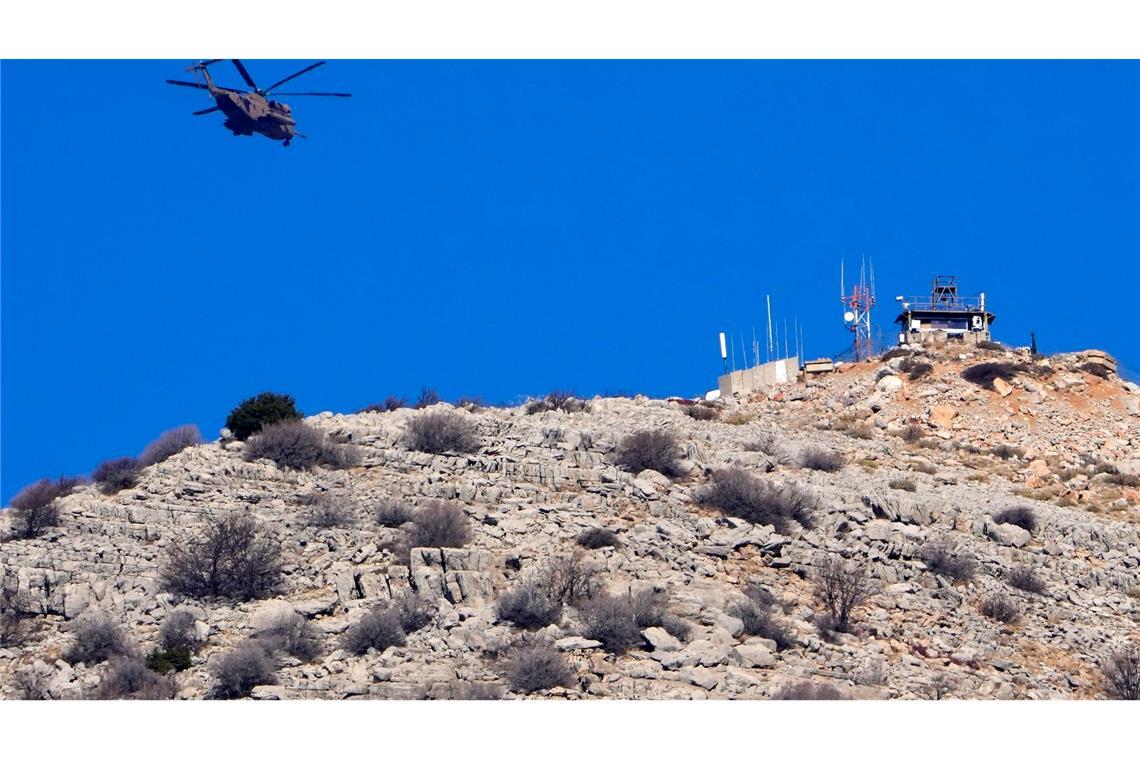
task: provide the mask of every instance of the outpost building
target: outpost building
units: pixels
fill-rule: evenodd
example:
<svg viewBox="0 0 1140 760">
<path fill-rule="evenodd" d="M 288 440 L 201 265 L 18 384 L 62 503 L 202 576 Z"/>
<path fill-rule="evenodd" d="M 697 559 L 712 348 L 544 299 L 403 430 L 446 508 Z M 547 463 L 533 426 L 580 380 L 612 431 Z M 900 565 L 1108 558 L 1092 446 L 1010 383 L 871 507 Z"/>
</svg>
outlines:
<svg viewBox="0 0 1140 760">
<path fill-rule="evenodd" d="M 956 276 L 936 275 L 932 282 L 929 298 L 912 298 L 897 296 L 903 312 L 894 320 L 899 326 L 899 345 L 933 343 L 942 343 L 952 341 L 973 344 L 990 341 L 990 327 L 996 316 L 985 309 L 985 293 L 975 297 L 964 297 L 959 295 Z"/>
</svg>

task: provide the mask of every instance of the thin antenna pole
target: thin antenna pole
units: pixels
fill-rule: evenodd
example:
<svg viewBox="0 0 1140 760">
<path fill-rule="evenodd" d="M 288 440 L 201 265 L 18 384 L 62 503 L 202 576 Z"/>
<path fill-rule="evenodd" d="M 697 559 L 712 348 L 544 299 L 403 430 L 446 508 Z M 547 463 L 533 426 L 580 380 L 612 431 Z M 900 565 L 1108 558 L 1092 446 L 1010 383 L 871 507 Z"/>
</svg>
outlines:
<svg viewBox="0 0 1140 760">
<path fill-rule="evenodd" d="M 756 334 L 756 329 L 754 324 L 752 328 L 753 336 L 752 346 L 753 354 L 753 367 L 757 366 L 758 362 L 759 347 Z"/>
<path fill-rule="evenodd" d="M 735 336 L 730 336 L 730 342 L 731 346 L 730 351 L 731 355 L 732 371 L 734 372 L 736 371 L 735 358 Z"/>
<path fill-rule="evenodd" d="M 767 336 L 768 340 L 768 358 L 771 359 L 773 348 L 773 338 L 771 316 L 770 294 L 766 296 L 767 304 L 768 332 Z"/>
<path fill-rule="evenodd" d="M 783 320 L 784 330 L 784 337 L 785 355 L 785 359 L 790 358 L 788 355 L 788 342 L 787 323 L 786 318 Z"/>
<path fill-rule="evenodd" d="M 796 345 L 796 356 L 800 359 L 801 363 L 803 358 L 800 345 L 799 338 L 798 315 L 794 315 L 793 334 Z"/>
</svg>

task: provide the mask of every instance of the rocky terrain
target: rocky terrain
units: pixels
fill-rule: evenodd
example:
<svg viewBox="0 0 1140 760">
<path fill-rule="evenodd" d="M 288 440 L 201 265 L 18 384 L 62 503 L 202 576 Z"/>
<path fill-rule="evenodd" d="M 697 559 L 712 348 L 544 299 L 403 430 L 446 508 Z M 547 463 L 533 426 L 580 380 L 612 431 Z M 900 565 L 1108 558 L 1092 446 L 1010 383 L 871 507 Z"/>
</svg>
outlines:
<svg viewBox="0 0 1140 760">
<path fill-rule="evenodd" d="M 1140 618 L 1140 387 L 1120 380 L 1098 352 L 1040 358 L 1012 352 L 941 347 L 886 356 L 752 398 L 715 401 L 715 419 L 695 419 L 687 399 L 594 398 L 586 411 L 527 413 L 524 407 L 453 410 L 477 424 L 479 447 L 474 453 L 433 455 L 408 449 L 404 433 L 411 419 L 448 407 L 309 416 L 305 422 L 358 449 L 361 463 L 346 469 L 291 470 L 242 457 L 243 443 L 229 439 L 194 446 L 143 470 L 138 485 L 108 496 L 89 484 L 60 499 L 61 523 L 35 538 L 0 543 L 1 580 L 23 607 L 24 636 L 0 650 L 0 695 L 16 699 L 19 683 L 33 675 L 54 700 L 94 696 L 109 664 L 69 664 L 62 657 L 84 615 L 106 611 L 143 655 L 156 646 L 161 623 L 180 607 L 193 615 L 199 644 L 186 670 L 171 675 L 177 698 L 203 699 L 215 684 L 211 663 L 284 615 L 308 619 L 317 644 L 311 657 L 275 653 L 276 683 L 254 687 L 255 699 L 400 699 L 528 696 L 513 689 L 505 671 L 519 639 L 552 641 L 574 674 L 566 685 L 534 691 L 530 697 L 566 699 L 752 699 L 804 682 L 833 686 L 845 698 L 1091 699 L 1103 695 L 1100 662 L 1136 635 Z M 527 634 L 499 617 L 495 601 L 553 560 L 575 554 L 600 569 L 610 594 L 653 590 L 690 629 L 684 638 L 650 625 L 638 646 L 616 654 L 584 635 L 580 611 L 568 604 L 557 622 Z M 214 517 L 245 511 L 282 543 L 284 580 L 272 597 L 243 602 L 184 598 L 163 589 L 160 574 L 171 546 L 184 543 Z M 699 498 L 717 470 L 741 467 L 767 483 L 800 485 L 819 499 L 813 527 L 757 525 L 723 513 Z M 463 548 L 399 548 L 400 528 L 382 527 L 373 516 L 379 502 L 395 499 L 416 506 L 437 499 L 457 501 L 471 522 L 471 541 Z M 433 619 L 398 645 L 354 655 L 341 645 L 343 633 L 366 613 L 407 591 L 426 599 Z M 813 581 L 823 561 L 837 556 L 867 571 L 877 593 L 853 613 L 850 633 L 822 630 L 816 621 L 822 607 Z M 684 452 L 679 475 L 626 471 L 616 465 L 613 451 L 627 434 L 641 430 L 671 431 Z M 746 632 L 739 609 L 761 588 L 788 642 Z M 327 493 L 350 511 L 350 524 L 316 528 L 305 505 L 313 493 Z M 971 578 L 954 579 L 932 568 L 929 551 L 939 544 L 977 564 Z M 962 372 L 995 361 L 1018 366 L 1012 378 L 970 383 Z M 586 550 L 575 539 L 591 527 L 612 529 L 620 544 Z M 1031 530 L 993 519 L 1001 510 L 1027 506 L 1036 523 Z M 839 453 L 843 465 L 833 471 L 802 466 L 812 450 Z M 1001 623 L 981 610 L 995 596 L 1012 604 L 1018 614 Z M 1029 568 L 1044 585 L 1039 594 L 1012 587 L 1010 576 Z"/>
</svg>

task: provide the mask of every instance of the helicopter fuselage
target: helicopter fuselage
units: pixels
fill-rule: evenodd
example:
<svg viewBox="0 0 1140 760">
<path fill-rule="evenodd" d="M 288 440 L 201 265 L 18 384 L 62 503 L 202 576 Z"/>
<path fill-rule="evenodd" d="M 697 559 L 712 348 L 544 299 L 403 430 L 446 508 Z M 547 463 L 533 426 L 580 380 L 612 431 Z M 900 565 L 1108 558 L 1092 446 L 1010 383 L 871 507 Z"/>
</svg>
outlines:
<svg viewBox="0 0 1140 760">
<path fill-rule="evenodd" d="M 211 93 L 217 106 L 226 115 L 224 126 L 235 135 L 250 135 L 257 133 L 274 140 L 284 141 L 286 146 L 296 134 L 296 122 L 288 105 L 268 99 L 256 93 L 240 93 L 211 87 Z"/>
</svg>

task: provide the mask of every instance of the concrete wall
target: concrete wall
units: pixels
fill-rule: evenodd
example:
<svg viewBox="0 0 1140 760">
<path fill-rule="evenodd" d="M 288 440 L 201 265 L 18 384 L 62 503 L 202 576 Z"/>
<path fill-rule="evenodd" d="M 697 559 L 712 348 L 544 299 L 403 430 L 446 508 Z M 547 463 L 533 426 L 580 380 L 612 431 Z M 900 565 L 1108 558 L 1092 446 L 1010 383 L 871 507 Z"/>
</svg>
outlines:
<svg viewBox="0 0 1140 760">
<path fill-rule="evenodd" d="M 782 360 L 773 361 L 751 368 L 729 373 L 718 378 L 718 386 L 722 397 L 752 392 L 773 386 L 795 381 L 798 375 L 799 360 L 798 356 Z"/>
</svg>

